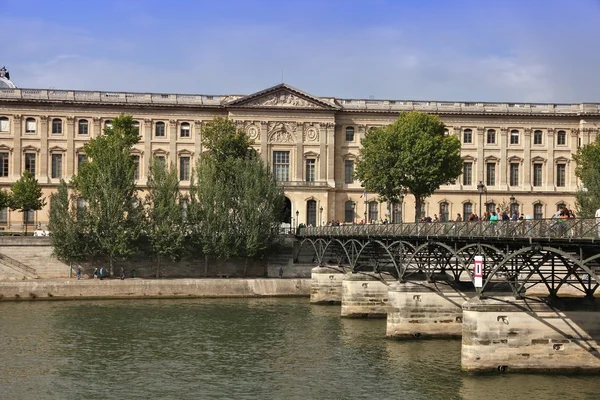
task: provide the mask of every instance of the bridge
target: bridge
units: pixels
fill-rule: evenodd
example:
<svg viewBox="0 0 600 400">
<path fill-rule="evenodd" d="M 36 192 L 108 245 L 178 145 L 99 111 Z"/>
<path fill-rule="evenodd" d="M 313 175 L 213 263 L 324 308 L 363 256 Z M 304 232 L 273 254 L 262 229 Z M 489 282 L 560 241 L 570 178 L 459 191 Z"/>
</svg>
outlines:
<svg viewBox="0 0 600 400">
<path fill-rule="evenodd" d="M 383 225 L 353 225 L 299 228 L 296 233 L 295 261 L 315 262 L 311 280 L 311 303 L 341 303 L 341 317 L 387 317 L 386 336 L 400 339 L 462 337 L 461 358 L 462 369 L 470 371 L 600 371 L 600 304 L 595 298 L 600 280 L 600 222 L 595 219 L 537 220 L 387 224 Z"/>
</svg>

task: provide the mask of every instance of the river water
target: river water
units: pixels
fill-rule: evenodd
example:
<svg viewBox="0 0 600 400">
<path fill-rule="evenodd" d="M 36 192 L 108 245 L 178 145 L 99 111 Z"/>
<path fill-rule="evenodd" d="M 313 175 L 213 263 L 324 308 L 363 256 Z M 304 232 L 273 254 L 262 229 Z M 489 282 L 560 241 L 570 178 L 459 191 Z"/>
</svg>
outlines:
<svg viewBox="0 0 600 400">
<path fill-rule="evenodd" d="M 0 302 L 0 399 L 336 399 L 600 399 L 600 381 L 594 376 L 495 375 L 474 376 L 460 372 L 460 341 L 428 341 L 402 342 L 385 339 L 385 320 L 348 320 L 339 318 L 340 307 L 310 306 L 307 299 L 216 299 L 212 300 L 157 300 Z"/>
</svg>

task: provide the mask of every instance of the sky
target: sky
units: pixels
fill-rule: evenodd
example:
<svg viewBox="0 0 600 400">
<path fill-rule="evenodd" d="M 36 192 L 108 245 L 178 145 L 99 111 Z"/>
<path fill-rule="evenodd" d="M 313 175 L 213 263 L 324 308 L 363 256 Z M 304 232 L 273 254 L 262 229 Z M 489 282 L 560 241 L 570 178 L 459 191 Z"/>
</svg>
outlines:
<svg viewBox="0 0 600 400">
<path fill-rule="evenodd" d="M 578 103 L 600 101 L 600 0 L 362 0 L 0 0 L 0 63 L 10 71 L 11 79 L 18 87 L 29 88 L 212 94 L 249 94 L 283 82 L 315 96 L 409 100 Z"/>
</svg>

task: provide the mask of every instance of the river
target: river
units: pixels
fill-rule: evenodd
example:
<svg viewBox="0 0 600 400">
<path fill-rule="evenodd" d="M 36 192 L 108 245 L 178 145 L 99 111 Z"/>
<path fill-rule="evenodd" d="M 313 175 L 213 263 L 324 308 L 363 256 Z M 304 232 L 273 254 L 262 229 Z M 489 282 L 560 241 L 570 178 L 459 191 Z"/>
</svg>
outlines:
<svg viewBox="0 0 600 400">
<path fill-rule="evenodd" d="M 0 302 L 0 399 L 335 399 L 596 399 L 600 397 L 600 385 L 596 376 L 495 375 L 475 376 L 460 372 L 460 341 L 426 341 L 402 342 L 385 339 L 385 320 L 348 320 L 339 318 L 339 307 L 312 306 L 304 299 L 245 299 Z"/>
</svg>

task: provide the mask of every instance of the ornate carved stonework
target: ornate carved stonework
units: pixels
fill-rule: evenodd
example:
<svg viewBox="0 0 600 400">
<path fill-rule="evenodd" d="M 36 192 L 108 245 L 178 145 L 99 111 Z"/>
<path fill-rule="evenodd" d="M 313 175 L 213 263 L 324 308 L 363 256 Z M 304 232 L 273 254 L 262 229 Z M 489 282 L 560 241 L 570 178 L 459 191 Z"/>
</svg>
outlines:
<svg viewBox="0 0 600 400">
<path fill-rule="evenodd" d="M 303 142 L 317 142 L 319 139 L 319 124 L 317 123 L 305 123 L 304 126 L 303 138 Z"/>
<path fill-rule="evenodd" d="M 320 108 L 320 106 L 289 92 L 285 90 L 281 90 L 276 92 L 259 98 L 251 101 L 243 105 L 252 106 L 265 106 L 288 107 L 316 108 Z"/>
<path fill-rule="evenodd" d="M 295 143 L 295 134 L 297 126 L 296 123 L 269 122 L 268 129 L 268 141 L 271 143 Z"/>
<path fill-rule="evenodd" d="M 246 132 L 249 138 L 254 141 L 260 141 L 260 128 L 256 125 L 253 123 L 251 123 L 246 125 Z"/>
</svg>

